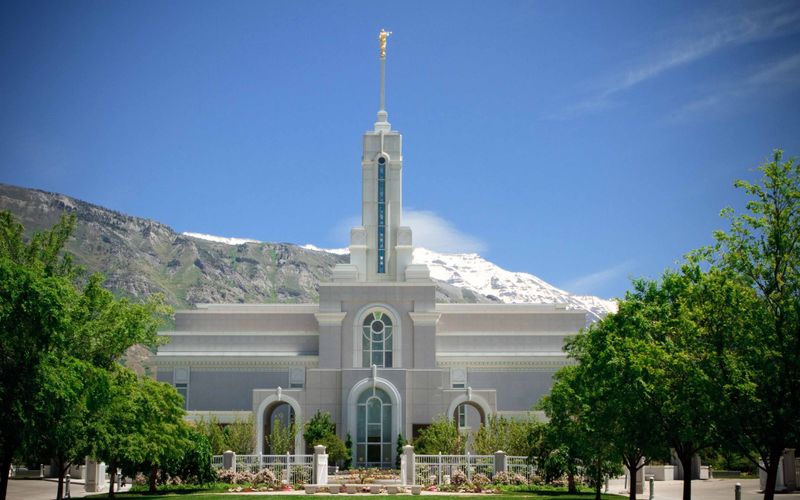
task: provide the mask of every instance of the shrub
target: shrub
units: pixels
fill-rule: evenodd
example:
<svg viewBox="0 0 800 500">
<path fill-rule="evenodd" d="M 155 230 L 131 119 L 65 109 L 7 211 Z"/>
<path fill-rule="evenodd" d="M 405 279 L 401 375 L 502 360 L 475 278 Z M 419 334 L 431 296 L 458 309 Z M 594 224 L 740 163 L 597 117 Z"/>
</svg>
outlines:
<svg viewBox="0 0 800 500">
<path fill-rule="evenodd" d="M 452 485 L 457 486 L 462 486 L 467 482 L 467 478 L 465 473 L 462 470 L 458 469 L 452 472 L 450 481 Z"/>
<path fill-rule="evenodd" d="M 254 477 L 253 482 L 254 486 L 263 484 L 269 487 L 275 487 L 279 485 L 279 482 L 276 477 L 272 470 L 266 468 L 259 471 Z"/>
<path fill-rule="evenodd" d="M 493 477 L 493 483 L 500 485 L 507 485 L 511 484 L 511 478 L 507 472 L 503 471 L 496 473 Z"/>
<path fill-rule="evenodd" d="M 236 472 L 230 469 L 220 469 L 217 473 L 218 481 L 229 484 L 236 484 L 237 474 Z"/>
<path fill-rule="evenodd" d="M 477 473 L 472 476 L 472 482 L 477 488 L 482 489 L 491 483 L 491 481 L 488 476 L 482 473 Z"/>
</svg>

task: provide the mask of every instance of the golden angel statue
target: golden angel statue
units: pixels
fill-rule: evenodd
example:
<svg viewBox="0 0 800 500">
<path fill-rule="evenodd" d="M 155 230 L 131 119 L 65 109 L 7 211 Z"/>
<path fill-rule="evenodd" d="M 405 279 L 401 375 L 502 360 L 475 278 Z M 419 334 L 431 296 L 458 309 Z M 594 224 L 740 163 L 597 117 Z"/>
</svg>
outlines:
<svg viewBox="0 0 800 500">
<path fill-rule="evenodd" d="M 392 32 L 388 32 L 383 29 L 379 32 L 380 52 L 380 57 L 385 60 L 386 52 L 386 45 L 388 36 L 392 34 Z"/>
</svg>

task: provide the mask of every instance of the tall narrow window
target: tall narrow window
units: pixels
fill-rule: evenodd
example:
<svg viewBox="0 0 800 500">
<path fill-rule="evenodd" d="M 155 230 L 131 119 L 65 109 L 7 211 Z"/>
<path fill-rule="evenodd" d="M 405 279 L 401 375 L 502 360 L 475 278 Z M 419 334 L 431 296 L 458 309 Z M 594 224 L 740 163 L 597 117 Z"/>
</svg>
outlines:
<svg viewBox="0 0 800 500">
<path fill-rule="evenodd" d="M 391 401 L 387 393 L 378 387 L 363 392 L 358 399 L 357 408 L 356 463 L 359 467 L 392 467 L 392 419 L 391 412 L 392 408 Z"/>
<path fill-rule="evenodd" d="M 385 188 L 385 175 L 386 161 L 384 157 L 378 158 L 378 183 L 377 187 L 378 193 L 378 222 L 377 229 L 378 269 L 377 273 L 385 273 L 385 249 L 386 245 L 385 238 Z"/>
<path fill-rule="evenodd" d="M 184 409 L 188 409 L 188 383 L 175 383 L 175 387 L 177 391 L 183 399 L 184 404 L 183 405 Z"/>
<path fill-rule="evenodd" d="M 380 311 L 374 311 L 366 316 L 362 324 L 362 367 L 369 367 L 374 364 L 378 367 L 385 368 L 392 367 L 393 357 L 393 326 L 391 318 L 385 313 Z"/>
</svg>

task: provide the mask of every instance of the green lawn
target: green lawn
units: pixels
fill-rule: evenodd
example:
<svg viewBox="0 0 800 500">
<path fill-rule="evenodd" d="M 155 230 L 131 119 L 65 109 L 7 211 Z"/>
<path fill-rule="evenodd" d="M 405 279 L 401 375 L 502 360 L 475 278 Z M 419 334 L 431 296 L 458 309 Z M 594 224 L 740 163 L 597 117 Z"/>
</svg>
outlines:
<svg viewBox="0 0 800 500">
<path fill-rule="evenodd" d="M 255 496 L 263 497 L 267 496 L 270 500 L 298 500 L 304 497 L 309 498 L 330 497 L 330 494 L 324 493 L 308 496 L 271 494 L 267 493 L 260 494 L 236 495 L 224 493 L 198 493 L 184 494 L 168 493 L 153 495 L 138 493 L 123 493 L 116 495 L 120 500 L 139 499 L 149 499 L 171 497 L 188 497 L 192 500 L 230 500 Z M 478 495 L 488 499 L 495 500 L 586 500 L 594 498 L 594 493 L 586 492 L 575 495 L 564 492 L 543 491 L 541 492 L 509 493 Z M 465 500 L 465 495 L 438 495 L 427 497 L 439 500 Z M 617 500 L 622 497 L 614 495 L 602 495 L 603 500 Z M 106 498 L 108 495 L 96 495 L 86 498 Z M 346 497 L 351 496 L 346 494 L 340 494 L 336 496 Z M 407 498 L 411 495 L 400 495 Z M 358 495 L 362 496 L 373 496 L 371 495 Z M 390 495 L 397 498 L 397 495 Z"/>
</svg>

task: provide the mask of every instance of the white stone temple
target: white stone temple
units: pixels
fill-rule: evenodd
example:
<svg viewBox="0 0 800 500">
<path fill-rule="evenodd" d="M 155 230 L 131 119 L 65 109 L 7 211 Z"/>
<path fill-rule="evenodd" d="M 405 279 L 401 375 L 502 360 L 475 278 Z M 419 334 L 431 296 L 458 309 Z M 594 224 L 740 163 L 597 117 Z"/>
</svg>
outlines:
<svg viewBox="0 0 800 500">
<path fill-rule="evenodd" d="M 319 284 L 319 304 L 199 304 L 195 309 L 176 312 L 175 330 L 163 334 L 171 340 L 153 357 L 158 380 L 173 384 L 185 398 L 187 411 L 193 419 L 215 415 L 222 422 L 253 415 L 257 424 L 257 453 L 269 453 L 265 440 L 276 415 L 284 415 L 301 425 L 319 410 L 331 413 L 341 438 L 352 435 L 354 466 L 393 466 L 398 433 L 408 439 L 439 416 L 458 420 L 461 426 L 473 425 L 493 414 L 521 417 L 530 414 L 533 405 L 550 390 L 552 374 L 569 361 L 562 349 L 565 338 L 576 334 L 586 321 L 586 312 L 555 304 L 436 304 L 435 288 L 426 265 L 412 263 L 412 228 L 402 225 L 402 135 L 390 125 L 384 103 L 385 32 L 381 32 L 380 107 L 373 129 L 364 134 L 361 167 L 362 193 L 362 225 L 351 230 L 350 263 L 335 266 L 332 282 Z M 299 453 L 306 448 L 299 434 L 294 447 Z"/>
</svg>

